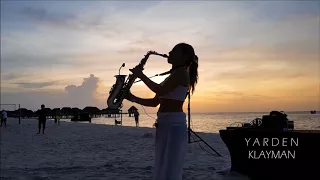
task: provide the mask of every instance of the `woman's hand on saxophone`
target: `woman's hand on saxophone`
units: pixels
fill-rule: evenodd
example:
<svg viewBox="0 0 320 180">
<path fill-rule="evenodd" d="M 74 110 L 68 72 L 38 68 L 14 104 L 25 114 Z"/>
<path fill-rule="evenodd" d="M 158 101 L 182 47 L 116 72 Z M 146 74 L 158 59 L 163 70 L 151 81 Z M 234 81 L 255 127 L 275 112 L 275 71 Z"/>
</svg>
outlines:
<svg viewBox="0 0 320 180">
<path fill-rule="evenodd" d="M 139 67 L 141 66 L 137 66 L 132 69 L 128 69 L 133 73 L 133 75 L 139 78 L 141 78 L 143 74 L 142 70 L 143 72 L 143 68 Z"/>
</svg>

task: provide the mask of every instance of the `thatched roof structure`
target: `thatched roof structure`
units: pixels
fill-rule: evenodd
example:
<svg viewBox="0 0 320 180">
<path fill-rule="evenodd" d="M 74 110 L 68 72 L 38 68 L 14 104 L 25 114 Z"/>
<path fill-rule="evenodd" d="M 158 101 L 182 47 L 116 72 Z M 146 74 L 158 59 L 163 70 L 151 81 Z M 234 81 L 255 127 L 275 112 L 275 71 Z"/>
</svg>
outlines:
<svg viewBox="0 0 320 180">
<path fill-rule="evenodd" d="M 90 114 L 100 114 L 100 109 L 96 107 L 89 106 L 85 107 L 82 111 L 82 112 L 86 112 Z"/>
<path fill-rule="evenodd" d="M 67 116 L 71 115 L 71 109 L 72 111 L 71 107 L 63 107 L 61 110 L 61 114 Z"/>
<path fill-rule="evenodd" d="M 76 107 L 72 108 L 71 111 L 72 115 L 76 115 L 80 113 L 81 113 L 82 110 Z"/>
<path fill-rule="evenodd" d="M 138 110 L 135 106 L 131 106 L 128 110 L 129 115 L 130 114 L 136 112 Z"/>
<path fill-rule="evenodd" d="M 22 117 L 30 117 L 34 116 L 34 112 L 31 110 L 29 110 L 25 108 L 20 108 L 20 115 Z M 15 114 L 19 114 L 19 109 L 17 110 L 14 111 Z"/>
<path fill-rule="evenodd" d="M 101 110 L 102 114 L 118 114 L 121 112 L 119 111 L 121 110 L 117 109 L 106 108 Z"/>
<path fill-rule="evenodd" d="M 47 116 L 49 116 L 53 115 L 53 111 L 49 108 L 44 108 L 44 111 Z M 37 109 L 39 110 L 35 111 L 35 114 L 38 116 L 41 109 Z M 22 108 L 21 107 L 21 109 L 22 109 Z"/>
</svg>

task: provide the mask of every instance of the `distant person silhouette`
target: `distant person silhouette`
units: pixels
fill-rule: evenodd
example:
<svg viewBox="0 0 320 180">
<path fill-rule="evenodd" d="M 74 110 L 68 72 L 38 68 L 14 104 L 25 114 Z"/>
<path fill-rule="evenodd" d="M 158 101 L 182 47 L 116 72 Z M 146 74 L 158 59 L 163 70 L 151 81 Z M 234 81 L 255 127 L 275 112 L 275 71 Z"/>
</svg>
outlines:
<svg viewBox="0 0 320 180">
<path fill-rule="evenodd" d="M 1 117 L 1 123 L 0 127 L 2 127 L 3 122 L 4 124 L 5 128 L 7 125 L 6 126 L 7 116 L 7 112 L 4 110 L 2 110 Z"/>
<path fill-rule="evenodd" d="M 183 111 L 183 104 L 189 92 L 193 93 L 198 80 L 198 58 L 195 53 L 194 49 L 191 45 L 184 43 L 179 43 L 169 52 L 168 63 L 172 65 L 171 74 L 160 84 L 155 83 L 142 72 L 143 69 L 138 66 L 130 70 L 134 75 L 142 80 L 150 90 L 156 94 L 154 98 L 147 99 L 138 97 L 129 92 L 126 98 L 127 100 L 143 105 L 143 106 L 156 107 L 160 104 L 157 114 L 157 118 L 155 144 L 155 151 L 154 180 L 181 180 L 184 161 L 186 155 L 188 142 L 187 135 L 186 115 Z"/>
<path fill-rule="evenodd" d="M 134 112 L 134 114 L 136 126 L 137 128 L 139 125 L 139 114 L 138 110 Z"/>
<path fill-rule="evenodd" d="M 41 124 L 43 128 L 42 130 L 42 134 L 44 134 L 46 124 L 46 120 L 45 105 L 43 104 L 42 103 L 41 108 L 39 111 L 39 115 L 38 120 L 39 118 L 38 124 L 38 128 L 39 130 L 37 134 L 40 134 L 41 130 Z"/>
<path fill-rule="evenodd" d="M 54 119 L 54 123 L 58 123 L 58 125 L 60 125 L 61 113 L 61 111 L 59 110 L 57 111 L 56 111 Z"/>
</svg>

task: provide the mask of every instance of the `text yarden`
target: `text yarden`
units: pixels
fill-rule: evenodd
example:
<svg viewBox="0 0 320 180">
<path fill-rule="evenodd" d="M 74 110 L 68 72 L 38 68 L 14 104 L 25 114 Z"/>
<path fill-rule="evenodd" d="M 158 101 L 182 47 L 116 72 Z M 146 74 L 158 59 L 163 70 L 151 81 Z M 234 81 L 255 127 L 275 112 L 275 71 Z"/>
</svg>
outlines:
<svg viewBox="0 0 320 180">
<path fill-rule="evenodd" d="M 296 155 L 296 153 L 294 149 L 289 150 L 285 147 L 297 147 L 298 145 L 298 138 L 249 138 L 245 138 L 245 140 L 247 147 L 276 147 L 276 146 L 285 148 L 282 148 L 286 150 L 249 150 L 248 154 L 248 158 L 251 159 L 295 159 Z"/>
</svg>

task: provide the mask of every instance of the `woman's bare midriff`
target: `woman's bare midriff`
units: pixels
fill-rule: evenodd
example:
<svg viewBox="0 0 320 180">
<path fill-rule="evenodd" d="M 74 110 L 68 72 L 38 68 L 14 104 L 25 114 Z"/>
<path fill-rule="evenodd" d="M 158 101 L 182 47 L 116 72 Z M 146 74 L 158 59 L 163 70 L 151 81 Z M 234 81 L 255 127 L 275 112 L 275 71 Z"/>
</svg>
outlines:
<svg viewBox="0 0 320 180">
<path fill-rule="evenodd" d="M 158 112 L 183 112 L 183 103 L 185 102 L 181 101 L 168 99 L 160 99 L 160 108 L 159 106 Z"/>
</svg>

